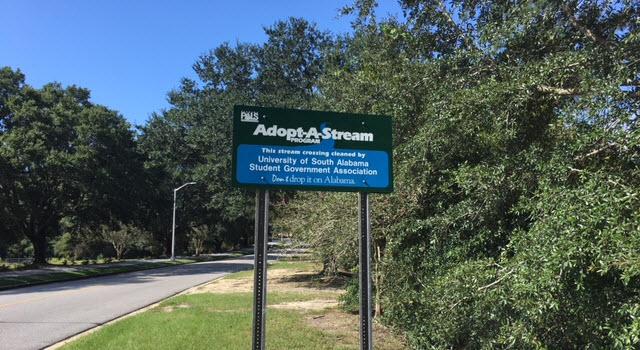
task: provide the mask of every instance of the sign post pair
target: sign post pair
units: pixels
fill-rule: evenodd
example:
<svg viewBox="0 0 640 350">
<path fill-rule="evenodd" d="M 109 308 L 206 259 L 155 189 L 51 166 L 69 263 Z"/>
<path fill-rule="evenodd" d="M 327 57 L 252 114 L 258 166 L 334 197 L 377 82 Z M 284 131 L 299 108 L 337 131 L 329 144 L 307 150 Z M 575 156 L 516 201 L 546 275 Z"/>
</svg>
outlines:
<svg viewBox="0 0 640 350">
<path fill-rule="evenodd" d="M 252 350 L 262 350 L 265 346 L 265 316 L 269 189 L 332 191 L 359 192 L 360 288 L 360 332 L 362 349 L 372 349 L 372 327 L 370 210 L 368 194 L 372 192 L 385 193 L 393 191 L 391 117 L 318 111 L 311 111 L 243 106 L 236 106 L 234 110 L 233 127 L 233 182 L 235 186 L 256 189 L 254 301 L 253 334 Z"/>
</svg>

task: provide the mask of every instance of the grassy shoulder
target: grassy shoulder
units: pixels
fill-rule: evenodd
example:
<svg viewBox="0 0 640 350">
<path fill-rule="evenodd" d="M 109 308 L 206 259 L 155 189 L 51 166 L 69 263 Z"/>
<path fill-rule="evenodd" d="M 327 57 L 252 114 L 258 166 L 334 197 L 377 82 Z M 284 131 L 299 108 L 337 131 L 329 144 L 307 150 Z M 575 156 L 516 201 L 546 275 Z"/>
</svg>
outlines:
<svg viewBox="0 0 640 350">
<path fill-rule="evenodd" d="M 109 266 L 93 267 L 86 267 L 73 271 L 46 272 L 26 275 L 22 276 L 0 276 L 0 290 L 29 286 L 48 283 L 72 280 L 129 272 L 145 270 L 165 267 L 196 262 L 187 258 L 174 261 L 158 262 L 141 262 L 133 264 L 121 264 L 123 265 L 114 264 Z"/>
<path fill-rule="evenodd" d="M 65 345 L 64 350 L 103 349 L 243 349 L 251 347 L 253 288 L 252 271 L 243 271 L 199 287 L 186 294 L 166 300 L 157 307 L 107 326 Z M 359 349 L 358 316 L 344 312 L 338 307 L 338 297 L 344 293 L 342 284 L 321 279 L 317 276 L 318 266 L 308 262 L 279 262 L 269 266 L 268 275 L 267 349 Z M 375 324 L 376 349 L 405 349 L 401 340 L 383 327 Z"/>
<path fill-rule="evenodd" d="M 54 257 L 47 259 L 47 266 L 56 266 L 67 267 L 91 265 L 100 265 L 118 263 L 120 261 L 110 258 L 82 259 L 70 259 Z M 30 259 L 11 259 L 10 257 L 9 261 L 0 259 L 0 272 L 6 272 L 28 270 L 38 269 L 41 266 L 32 264 Z M 28 261 L 26 262 L 18 262 L 14 260 Z"/>
</svg>

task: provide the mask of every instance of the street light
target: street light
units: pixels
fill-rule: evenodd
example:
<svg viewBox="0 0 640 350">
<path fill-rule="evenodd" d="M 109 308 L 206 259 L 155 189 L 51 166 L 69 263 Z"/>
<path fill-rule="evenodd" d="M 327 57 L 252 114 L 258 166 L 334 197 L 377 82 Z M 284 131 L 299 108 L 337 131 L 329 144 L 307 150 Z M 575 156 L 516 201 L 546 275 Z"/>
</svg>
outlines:
<svg viewBox="0 0 640 350">
<path fill-rule="evenodd" d="M 195 182 L 188 182 L 179 187 L 174 189 L 173 192 L 173 215 L 172 236 L 171 261 L 175 261 L 175 233 L 176 213 L 176 202 L 177 192 L 181 189 L 189 185 L 193 185 L 197 183 Z"/>
</svg>

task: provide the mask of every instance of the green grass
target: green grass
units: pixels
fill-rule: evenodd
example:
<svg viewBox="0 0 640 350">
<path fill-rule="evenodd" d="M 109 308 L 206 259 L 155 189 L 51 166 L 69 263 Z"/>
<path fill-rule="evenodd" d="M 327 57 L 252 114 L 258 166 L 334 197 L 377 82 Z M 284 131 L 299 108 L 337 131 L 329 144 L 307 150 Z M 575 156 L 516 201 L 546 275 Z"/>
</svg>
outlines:
<svg viewBox="0 0 640 350">
<path fill-rule="evenodd" d="M 159 349 L 249 349 L 251 345 L 252 317 L 252 293 L 234 293 L 232 294 L 200 294 L 179 296 L 164 302 L 158 307 L 138 315 L 117 322 L 67 345 L 62 349 L 69 350 L 92 349 Z M 302 313 L 285 310 L 270 309 L 267 315 L 267 332 L 266 336 L 268 349 L 336 349 L 334 338 L 305 324 Z M 316 296 L 300 293 L 269 293 L 267 302 L 272 304 L 281 302 L 311 300 Z"/>
<path fill-rule="evenodd" d="M 12 271 L 24 269 L 28 268 L 29 264 L 19 263 L 9 263 L 5 261 L 1 260 L 0 261 L 0 272 L 7 271 Z"/>
<path fill-rule="evenodd" d="M 117 264 L 112 267 L 98 268 L 88 268 L 77 271 L 69 272 L 48 272 L 40 274 L 27 275 L 18 277 L 0 277 L 0 290 L 20 287 L 60 281 L 72 280 L 98 276 L 151 269 L 189 263 L 193 262 L 193 260 L 182 259 L 174 262 L 143 262 L 130 265 L 118 266 Z"/>
</svg>

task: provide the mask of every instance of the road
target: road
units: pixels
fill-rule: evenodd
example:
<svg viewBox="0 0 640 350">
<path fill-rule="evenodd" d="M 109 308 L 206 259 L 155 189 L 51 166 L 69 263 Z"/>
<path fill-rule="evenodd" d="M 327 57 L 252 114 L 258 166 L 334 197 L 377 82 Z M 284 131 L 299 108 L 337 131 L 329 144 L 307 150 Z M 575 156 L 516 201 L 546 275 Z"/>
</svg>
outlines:
<svg viewBox="0 0 640 350">
<path fill-rule="evenodd" d="M 40 349 L 83 331 L 97 326 L 194 286 L 236 271 L 250 269 L 253 265 L 253 256 L 240 258 L 184 265 L 74 281 L 62 282 L 4 291 L 0 291 L 0 349 L 25 350 Z"/>
</svg>

